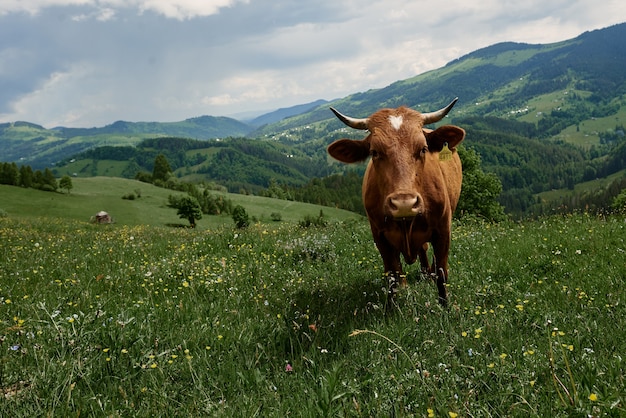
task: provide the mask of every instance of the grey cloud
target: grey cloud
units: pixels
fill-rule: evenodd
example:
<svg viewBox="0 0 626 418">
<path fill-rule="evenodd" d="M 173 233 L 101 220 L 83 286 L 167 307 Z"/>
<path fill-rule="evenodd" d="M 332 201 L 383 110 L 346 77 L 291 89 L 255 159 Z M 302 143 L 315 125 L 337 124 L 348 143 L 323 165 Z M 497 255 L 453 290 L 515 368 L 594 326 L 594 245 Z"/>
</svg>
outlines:
<svg viewBox="0 0 626 418">
<path fill-rule="evenodd" d="M 432 1 L 368 0 L 302 2 L 298 0 L 253 0 L 237 2 L 210 15 L 179 19 L 169 18 L 157 8 L 144 8 L 142 0 L 123 2 L 100 0 L 83 6 L 40 7 L 38 14 L 16 13 L 0 14 L 0 122 L 21 118 L 39 123 L 90 126 L 112 122 L 117 119 L 140 120 L 173 120 L 205 114 L 226 114 L 252 110 L 282 107 L 320 98 L 330 99 L 358 91 L 379 87 L 436 67 L 473 50 L 501 41 L 550 42 L 567 39 L 583 31 L 603 27 L 626 20 L 626 6 L 612 0 L 599 16 L 595 1 L 515 2 L 490 0 L 480 3 L 452 0 L 432 7 Z M 40 2 L 28 0 L 34 8 Z"/>
</svg>

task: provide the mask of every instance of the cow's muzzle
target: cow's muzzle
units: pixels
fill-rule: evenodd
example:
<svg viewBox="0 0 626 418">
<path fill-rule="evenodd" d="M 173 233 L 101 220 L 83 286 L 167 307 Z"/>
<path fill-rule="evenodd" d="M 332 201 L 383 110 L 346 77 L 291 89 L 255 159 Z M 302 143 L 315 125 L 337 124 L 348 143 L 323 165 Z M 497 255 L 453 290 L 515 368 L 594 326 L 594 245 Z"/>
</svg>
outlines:
<svg viewBox="0 0 626 418">
<path fill-rule="evenodd" d="M 423 213 L 424 206 L 422 197 L 418 193 L 408 192 L 397 192 L 389 195 L 387 199 L 387 205 L 389 213 L 394 219 L 403 218 L 408 218 L 417 216 Z"/>
</svg>

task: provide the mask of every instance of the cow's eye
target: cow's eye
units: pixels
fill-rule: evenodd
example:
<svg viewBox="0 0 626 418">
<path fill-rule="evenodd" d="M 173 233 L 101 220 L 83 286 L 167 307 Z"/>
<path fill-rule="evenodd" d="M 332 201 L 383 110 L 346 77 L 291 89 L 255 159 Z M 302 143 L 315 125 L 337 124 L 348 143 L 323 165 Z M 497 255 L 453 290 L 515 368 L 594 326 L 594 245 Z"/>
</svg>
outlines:
<svg viewBox="0 0 626 418">
<path fill-rule="evenodd" d="M 416 158 L 420 158 L 424 156 L 428 151 L 428 149 L 425 145 L 416 155 Z"/>
<path fill-rule="evenodd" d="M 371 157 L 374 159 L 378 159 L 380 156 L 379 152 L 375 150 L 371 150 L 370 153 Z"/>
</svg>

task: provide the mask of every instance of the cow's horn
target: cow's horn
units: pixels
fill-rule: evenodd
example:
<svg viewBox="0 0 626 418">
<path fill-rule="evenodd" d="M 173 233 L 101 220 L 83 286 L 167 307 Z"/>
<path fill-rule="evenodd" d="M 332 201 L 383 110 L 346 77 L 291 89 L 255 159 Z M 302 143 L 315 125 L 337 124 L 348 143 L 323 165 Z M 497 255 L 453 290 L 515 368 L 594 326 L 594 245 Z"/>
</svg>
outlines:
<svg viewBox="0 0 626 418">
<path fill-rule="evenodd" d="M 342 114 L 331 106 L 330 109 L 337 117 L 341 121 L 346 125 L 352 128 L 362 130 L 367 130 L 368 128 L 367 123 L 368 125 L 368 118 L 359 119 L 346 116 Z"/>
<path fill-rule="evenodd" d="M 434 112 L 426 113 L 422 113 L 423 121 L 424 125 L 426 125 L 437 122 L 444 118 L 449 112 L 458 100 L 458 96 L 448 105 L 446 107 Z"/>
</svg>

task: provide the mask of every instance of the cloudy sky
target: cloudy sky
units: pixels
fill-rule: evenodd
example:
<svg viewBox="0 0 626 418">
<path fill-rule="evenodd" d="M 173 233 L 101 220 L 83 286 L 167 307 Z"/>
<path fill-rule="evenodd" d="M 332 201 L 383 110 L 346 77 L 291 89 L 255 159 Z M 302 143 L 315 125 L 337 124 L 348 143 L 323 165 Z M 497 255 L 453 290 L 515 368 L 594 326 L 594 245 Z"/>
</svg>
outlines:
<svg viewBox="0 0 626 418">
<path fill-rule="evenodd" d="M 169 0 L 0 0 L 0 122 L 26 120 L 50 128 L 56 126 L 83 127 L 102 126 L 118 120 L 137 121 L 177 121 L 201 115 L 234 115 L 249 111 L 272 110 L 320 99 L 328 100 L 375 88 L 440 67 L 465 54 L 501 41 L 548 43 L 572 38 L 583 32 L 626 22 L 625 0 L 445 0 Z"/>
</svg>

